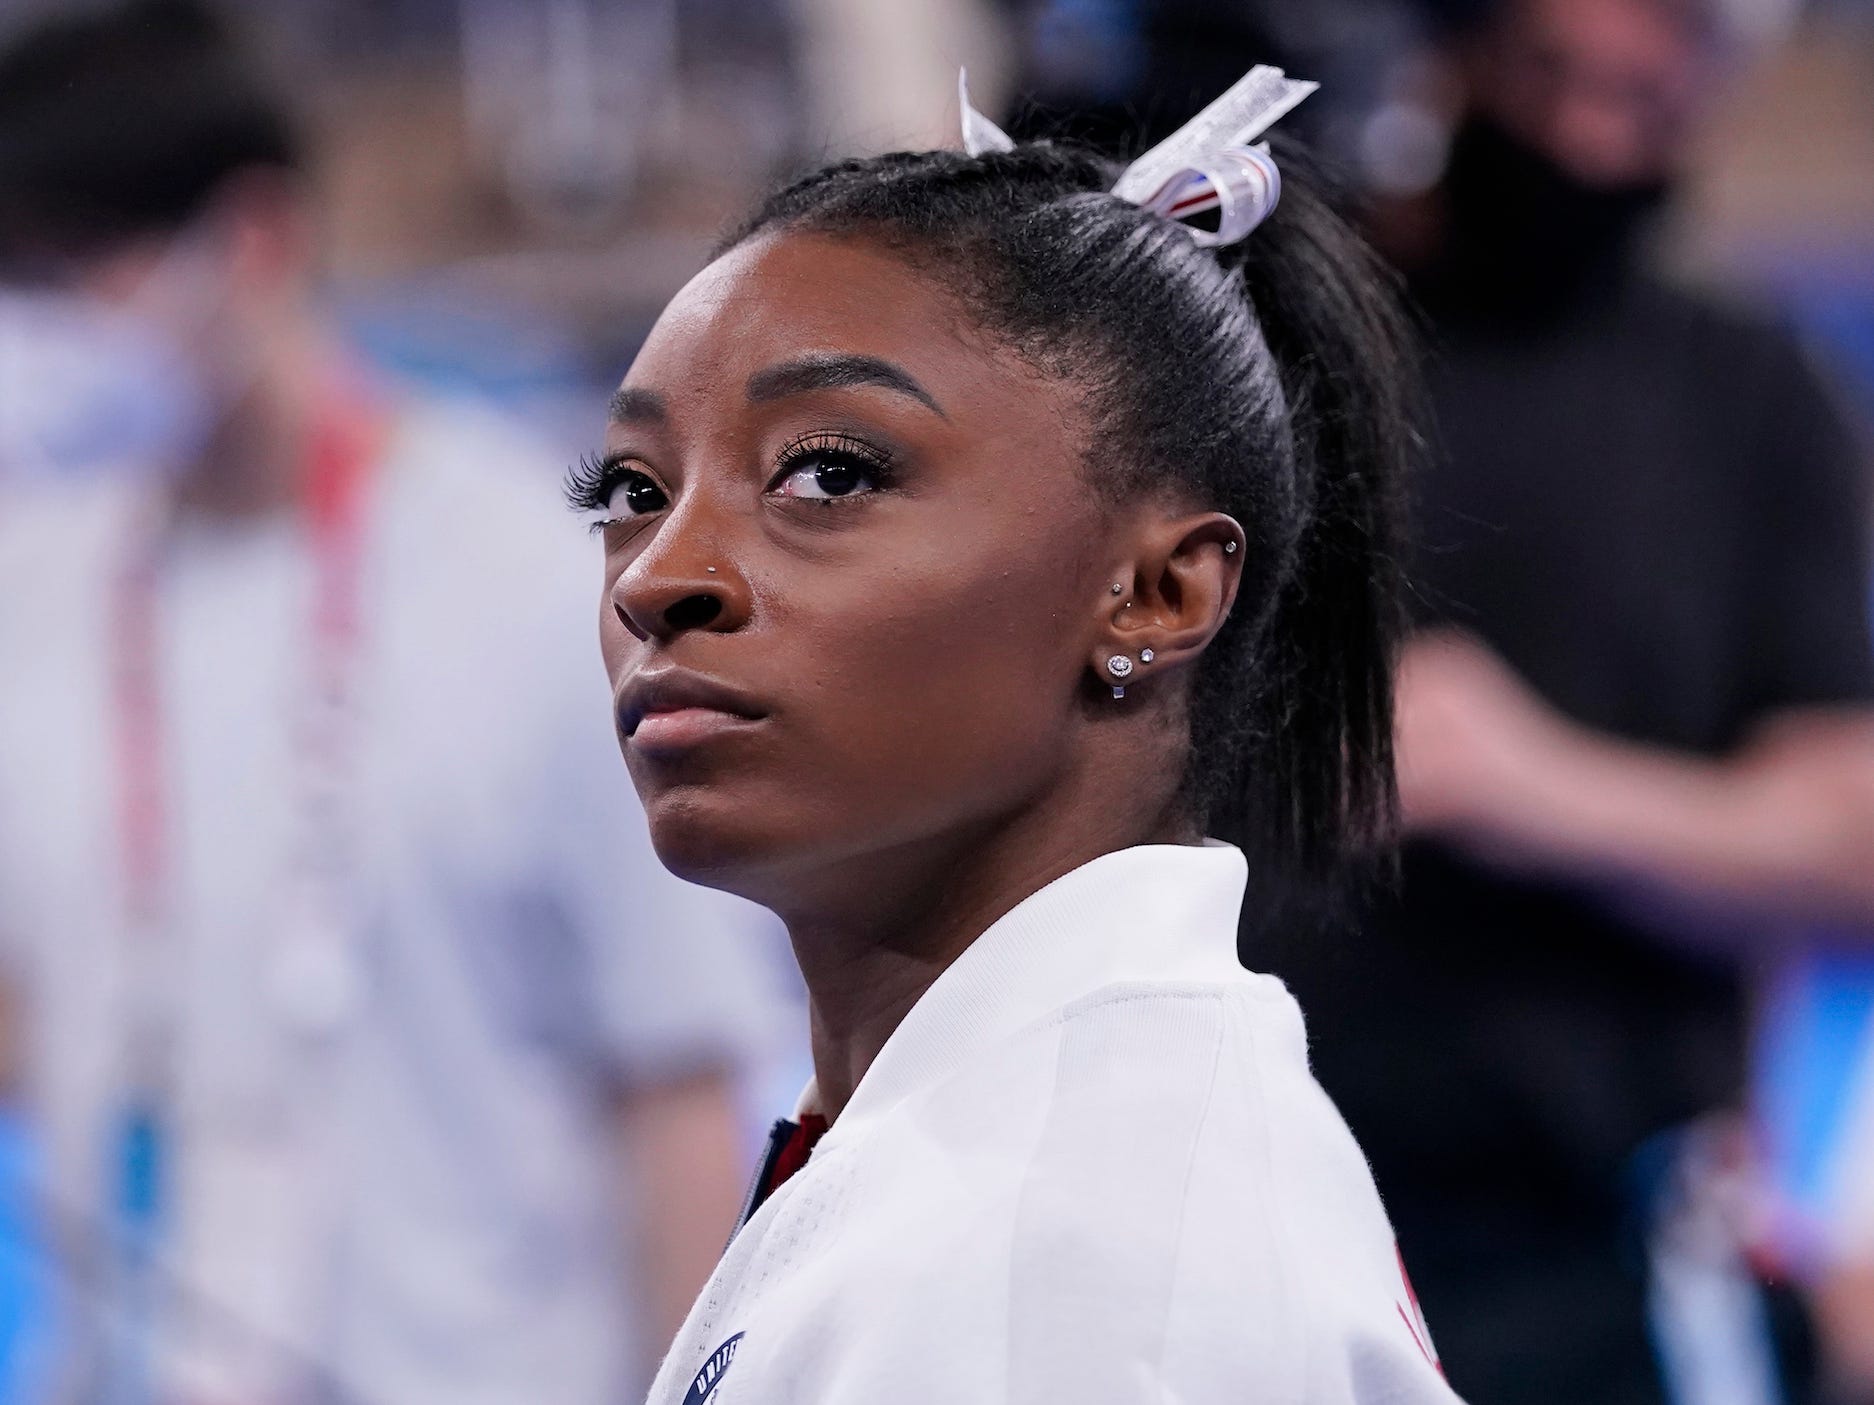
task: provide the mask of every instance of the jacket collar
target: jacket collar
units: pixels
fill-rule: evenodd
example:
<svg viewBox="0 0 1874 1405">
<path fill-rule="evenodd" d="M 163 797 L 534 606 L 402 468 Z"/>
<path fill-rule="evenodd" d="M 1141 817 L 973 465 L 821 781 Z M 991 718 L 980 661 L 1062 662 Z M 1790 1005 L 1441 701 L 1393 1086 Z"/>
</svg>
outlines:
<svg viewBox="0 0 1874 1405">
<path fill-rule="evenodd" d="M 1134 847 L 1100 856 L 1031 895 L 986 930 L 925 992 L 886 1042 L 821 1144 L 835 1144 L 859 1133 L 907 1097 L 937 1083 L 975 1052 L 1104 987 L 1132 981 L 1199 982 L 1247 978 L 1235 954 L 1238 919 L 1247 879 L 1247 864 L 1239 849 L 1208 839 L 1202 846 L 1158 845 Z M 817 1087 L 810 1081 L 797 1106 L 797 1114 L 818 1109 Z"/>
</svg>

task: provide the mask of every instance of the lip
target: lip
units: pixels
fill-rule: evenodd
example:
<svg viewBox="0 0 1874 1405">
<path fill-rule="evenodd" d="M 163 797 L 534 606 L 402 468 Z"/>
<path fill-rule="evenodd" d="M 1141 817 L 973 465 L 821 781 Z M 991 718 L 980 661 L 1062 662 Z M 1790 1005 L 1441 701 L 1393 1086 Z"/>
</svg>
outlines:
<svg viewBox="0 0 1874 1405">
<path fill-rule="evenodd" d="M 768 711 L 745 693 L 718 680 L 686 670 L 669 668 L 637 674 L 619 695 L 617 711 L 621 733 L 636 746 L 650 751 L 688 747 L 728 731 L 744 728 L 765 719 Z"/>
</svg>

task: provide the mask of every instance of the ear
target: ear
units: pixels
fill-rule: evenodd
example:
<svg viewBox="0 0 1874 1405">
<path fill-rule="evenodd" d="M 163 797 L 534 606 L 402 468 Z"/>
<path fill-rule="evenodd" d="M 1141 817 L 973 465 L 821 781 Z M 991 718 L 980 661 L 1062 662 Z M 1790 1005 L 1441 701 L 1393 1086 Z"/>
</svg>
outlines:
<svg viewBox="0 0 1874 1405">
<path fill-rule="evenodd" d="M 1126 588 L 1108 597 L 1106 619 L 1092 664 L 1103 681 L 1137 686 L 1196 661 L 1227 619 L 1239 589 L 1246 538 L 1242 527 L 1228 515 L 1213 512 L 1158 520 L 1143 526 L 1133 541 L 1133 559 L 1111 575 L 1112 582 Z M 1117 678 L 1110 664 L 1115 657 L 1126 657 L 1133 667 L 1125 679 Z"/>
</svg>

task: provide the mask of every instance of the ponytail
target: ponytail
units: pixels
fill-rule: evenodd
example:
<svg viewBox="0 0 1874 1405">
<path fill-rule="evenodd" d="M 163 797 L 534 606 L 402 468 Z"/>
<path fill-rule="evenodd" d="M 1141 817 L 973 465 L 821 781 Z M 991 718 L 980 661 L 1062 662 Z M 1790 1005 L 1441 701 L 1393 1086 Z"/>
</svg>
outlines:
<svg viewBox="0 0 1874 1405">
<path fill-rule="evenodd" d="M 1282 204 L 1246 241 L 1221 252 L 1239 271 L 1283 387 L 1302 511 L 1293 556 L 1253 663 L 1260 680 L 1254 768 L 1233 787 L 1244 808 L 1211 816 L 1214 824 L 1251 837 L 1260 833 L 1310 881 L 1336 880 L 1347 863 L 1388 847 L 1396 824 L 1393 741 L 1392 675 L 1403 622 L 1399 554 L 1404 483 L 1419 445 L 1416 345 L 1391 273 L 1330 203 L 1322 179 L 1293 142 L 1277 149 L 1285 180 Z"/>
</svg>

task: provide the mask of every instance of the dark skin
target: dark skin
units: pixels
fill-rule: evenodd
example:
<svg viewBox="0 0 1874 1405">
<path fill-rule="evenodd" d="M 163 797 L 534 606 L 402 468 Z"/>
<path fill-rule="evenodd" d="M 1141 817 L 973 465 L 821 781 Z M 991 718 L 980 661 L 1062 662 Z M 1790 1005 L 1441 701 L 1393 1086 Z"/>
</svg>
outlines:
<svg viewBox="0 0 1874 1405">
<path fill-rule="evenodd" d="M 1242 529 L 1228 517 L 1176 496 L 1113 507 L 1088 488 L 1099 450 L 1076 390 L 995 344 L 938 280 L 865 240 L 785 232 L 758 237 L 709 266 L 670 303 L 623 382 L 608 432 L 602 637 L 626 757 L 662 860 L 680 875 L 754 899 L 784 919 L 810 994 L 813 1050 L 823 1111 L 834 1117 L 905 1012 L 978 935 L 1027 896 L 1100 855 L 1142 843 L 1195 843 L 1200 834 L 1181 799 L 1191 668 L 1228 615 L 1240 572 Z M 1116 703 L 1105 663 L 1118 653 L 1139 665 Z"/>
</svg>

